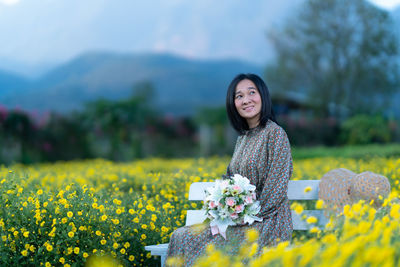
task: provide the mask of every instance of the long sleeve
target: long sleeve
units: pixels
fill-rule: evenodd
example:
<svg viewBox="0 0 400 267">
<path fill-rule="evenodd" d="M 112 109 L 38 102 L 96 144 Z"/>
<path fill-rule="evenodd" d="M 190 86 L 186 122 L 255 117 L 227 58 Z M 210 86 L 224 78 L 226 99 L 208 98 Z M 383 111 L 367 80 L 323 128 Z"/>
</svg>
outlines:
<svg viewBox="0 0 400 267">
<path fill-rule="evenodd" d="M 267 164 L 265 178 L 259 199 L 261 206 L 260 217 L 270 217 L 274 215 L 285 199 L 287 199 L 287 195 L 288 183 L 293 171 L 293 166 L 290 146 L 289 141 L 285 132 L 282 128 L 278 127 L 270 132 L 267 143 Z"/>
</svg>

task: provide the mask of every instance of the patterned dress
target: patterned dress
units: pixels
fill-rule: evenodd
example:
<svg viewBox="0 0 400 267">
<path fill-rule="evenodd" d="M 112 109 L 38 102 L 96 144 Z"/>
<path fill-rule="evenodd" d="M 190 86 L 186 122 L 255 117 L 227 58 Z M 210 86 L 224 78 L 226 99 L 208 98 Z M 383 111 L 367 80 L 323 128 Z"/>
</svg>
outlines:
<svg viewBox="0 0 400 267">
<path fill-rule="evenodd" d="M 258 248 L 275 245 L 280 241 L 290 241 L 293 229 L 290 207 L 287 195 L 288 182 L 291 176 L 293 168 L 290 146 L 286 133 L 282 128 L 272 121 L 268 121 L 265 127 L 258 127 L 251 129 L 238 137 L 232 159 L 228 167 L 227 173 L 229 176 L 237 173 L 248 178 L 252 184 L 256 186 L 257 199 L 261 205 L 259 216 L 263 218 L 263 222 L 255 222 L 251 225 L 229 226 L 226 233 L 226 240 L 219 234 L 212 236 L 209 225 L 199 231 L 199 227 L 191 226 L 185 226 L 174 231 L 171 237 L 166 257 L 183 257 L 185 266 L 191 266 L 202 253 L 208 244 L 212 243 L 218 248 L 228 248 L 228 253 L 236 254 L 245 238 L 245 233 L 250 227 L 259 230 Z"/>
</svg>

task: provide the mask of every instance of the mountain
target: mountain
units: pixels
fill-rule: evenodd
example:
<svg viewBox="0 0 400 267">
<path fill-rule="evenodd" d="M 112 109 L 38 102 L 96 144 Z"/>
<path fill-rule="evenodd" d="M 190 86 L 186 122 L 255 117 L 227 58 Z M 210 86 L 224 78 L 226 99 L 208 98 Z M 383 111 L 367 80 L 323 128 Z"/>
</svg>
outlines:
<svg viewBox="0 0 400 267">
<path fill-rule="evenodd" d="M 8 107 L 19 106 L 25 109 L 48 110 L 54 110 L 60 112 L 66 112 L 82 108 L 84 103 L 100 98 L 113 99 L 122 99 L 131 95 L 135 84 L 142 82 L 150 82 L 155 89 L 154 102 L 160 111 L 176 114 L 193 114 L 198 107 L 207 106 L 223 105 L 228 84 L 235 75 L 241 72 L 252 72 L 262 75 L 262 67 L 257 65 L 237 60 L 218 60 L 212 61 L 188 59 L 169 54 L 120 54 L 99 52 L 85 54 L 55 68 L 40 78 L 33 82 L 17 95 L 0 96 L 0 101 L 5 103 Z"/>
<path fill-rule="evenodd" d="M 0 70 L 0 101 L 3 96 L 3 98 L 11 96 L 21 92 L 26 88 L 30 87 L 30 81 L 23 77 L 19 75 L 6 71 L 4 71 Z"/>
</svg>

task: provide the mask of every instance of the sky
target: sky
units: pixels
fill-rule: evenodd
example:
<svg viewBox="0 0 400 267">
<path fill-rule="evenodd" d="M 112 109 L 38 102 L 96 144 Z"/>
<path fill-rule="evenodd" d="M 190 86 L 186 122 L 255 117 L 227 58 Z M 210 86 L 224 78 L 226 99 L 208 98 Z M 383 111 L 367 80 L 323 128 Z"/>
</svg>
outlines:
<svg viewBox="0 0 400 267">
<path fill-rule="evenodd" d="M 87 51 L 112 51 L 124 53 L 165 52 L 177 54 L 190 58 L 209 59 L 236 58 L 255 63 L 264 64 L 271 56 L 271 47 L 266 40 L 267 31 L 277 25 L 295 9 L 295 5 L 305 0 L 253 0 L 250 6 L 246 0 L 153 0 L 149 1 L 127 0 L 0 0 L 0 69 L 14 71 L 20 70 L 25 74 L 43 69 L 69 60 Z M 390 10 L 400 4 L 400 0 L 372 0 L 370 1 L 383 8 Z"/>
<path fill-rule="evenodd" d="M 389 10 L 394 8 L 399 5 L 400 5 L 400 0 L 370 0 L 370 2 L 372 2 L 377 5 L 381 7 Z"/>
</svg>

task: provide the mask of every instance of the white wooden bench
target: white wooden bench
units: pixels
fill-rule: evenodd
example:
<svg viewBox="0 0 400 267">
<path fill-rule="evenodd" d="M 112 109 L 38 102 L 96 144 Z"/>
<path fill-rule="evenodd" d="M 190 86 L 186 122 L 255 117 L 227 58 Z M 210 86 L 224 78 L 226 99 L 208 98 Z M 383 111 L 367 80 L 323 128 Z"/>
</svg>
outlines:
<svg viewBox="0 0 400 267">
<path fill-rule="evenodd" d="M 288 186 L 288 200 L 318 200 L 318 187 L 320 180 L 290 180 Z M 318 221 L 316 225 L 321 229 L 325 228 L 326 223 L 328 223 L 328 219 L 323 214 L 323 210 L 304 210 L 300 215 L 292 210 L 293 230 L 309 230 L 311 226 L 302 218 L 305 214 L 307 217 L 312 216 L 317 217 Z M 204 190 L 208 187 L 213 186 L 214 182 L 199 182 L 191 184 L 189 191 L 189 200 L 195 201 L 204 200 Z M 150 251 L 152 256 L 161 256 L 161 266 L 164 266 L 168 247 L 168 243 L 162 244 L 145 246 L 145 251 Z M 187 226 L 203 222 L 206 217 L 204 210 L 187 210 L 186 225 Z M 312 190 L 305 190 L 308 186 Z"/>
</svg>

